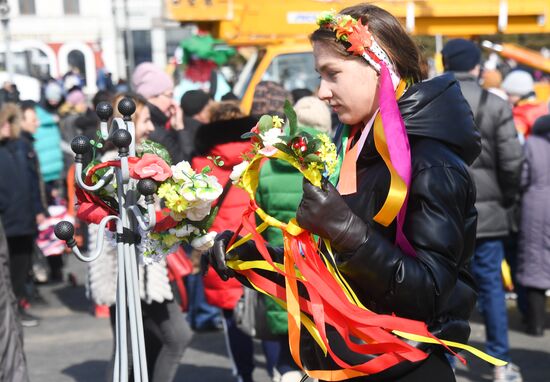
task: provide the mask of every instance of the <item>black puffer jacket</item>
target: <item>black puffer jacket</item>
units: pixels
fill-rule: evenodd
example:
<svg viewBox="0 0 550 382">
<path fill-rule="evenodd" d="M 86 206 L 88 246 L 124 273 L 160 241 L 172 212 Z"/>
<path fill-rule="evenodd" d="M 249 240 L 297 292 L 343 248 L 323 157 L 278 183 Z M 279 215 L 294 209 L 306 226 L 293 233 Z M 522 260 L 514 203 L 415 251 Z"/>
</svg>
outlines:
<svg viewBox="0 0 550 382">
<path fill-rule="evenodd" d="M 476 235 L 475 187 L 467 168 L 481 152 L 480 136 L 475 126 L 470 109 L 453 77 L 447 74 L 428 81 L 413 85 L 398 102 L 409 135 L 412 161 L 412 179 L 404 231 L 416 252 L 416 258 L 405 255 L 395 244 L 395 222 L 387 228 L 373 221 L 373 217 L 381 208 L 388 192 L 390 177 L 385 165 L 375 149 L 371 132 L 358 160 L 358 193 L 343 197 L 347 204 L 370 227 L 365 241 L 354 253 L 336 257 L 341 261 L 339 267 L 366 306 L 377 313 L 390 314 L 426 322 L 431 331 L 442 338 L 466 342 L 469 335 L 468 319 L 476 301 L 475 286 L 465 267 L 473 253 Z M 309 369 L 337 368 L 312 342 L 304 339 L 302 343 L 303 364 Z M 336 349 L 343 343 L 333 332 L 330 339 L 331 345 L 344 360 L 354 363 L 366 360 L 346 352 L 345 348 Z M 410 365 L 401 365 L 368 380 L 391 380 L 410 369 Z"/>
</svg>

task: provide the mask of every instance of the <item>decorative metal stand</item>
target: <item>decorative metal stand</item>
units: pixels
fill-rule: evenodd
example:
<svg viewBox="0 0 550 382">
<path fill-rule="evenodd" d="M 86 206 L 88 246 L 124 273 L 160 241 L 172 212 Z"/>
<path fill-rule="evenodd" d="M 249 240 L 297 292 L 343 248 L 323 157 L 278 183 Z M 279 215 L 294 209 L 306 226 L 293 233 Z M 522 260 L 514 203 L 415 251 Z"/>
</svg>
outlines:
<svg viewBox="0 0 550 382">
<path fill-rule="evenodd" d="M 75 180 L 80 188 L 89 192 L 96 192 L 109 184 L 115 178 L 117 189 L 117 197 L 120 214 L 107 216 L 100 221 L 95 252 L 84 257 L 78 248 L 74 239 L 74 227 L 70 222 L 62 221 L 55 226 L 55 235 L 66 242 L 78 259 L 87 262 L 95 261 L 103 253 L 104 237 L 103 232 L 109 222 L 116 221 L 117 258 L 118 266 L 116 308 L 116 345 L 113 381 L 128 381 L 128 349 L 127 326 L 129 322 L 134 382 L 147 382 L 148 378 L 143 331 L 143 326 L 138 275 L 136 245 L 138 238 L 137 225 L 144 231 L 149 231 L 155 226 L 156 219 L 153 195 L 158 187 L 152 179 L 133 180 L 129 177 L 128 156 L 135 156 L 135 129 L 131 117 L 136 108 L 135 103 L 129 98 L 123 98 L 118 105 L 118 109 L 124 118 L 115 118 L 111 124 L 111 131 L 109 132 L 108 122 L 114 112 L 110 103 L 102 102 L 97 106 L 96 112 L 100 119 L 100 132 L 103 139 L 111 141 L 118 149 L 120 167 L 110 167 L 94 186 L 87 185 L 83 180 L 83 156 L 92 149 L 89 138 L 82 136 L 75 137 L 70 146 L 75 153 Z M 144 195 L 147 208 L 147 217 L 143 216 L 137 205 L 140 195 Z"/>
</svg>

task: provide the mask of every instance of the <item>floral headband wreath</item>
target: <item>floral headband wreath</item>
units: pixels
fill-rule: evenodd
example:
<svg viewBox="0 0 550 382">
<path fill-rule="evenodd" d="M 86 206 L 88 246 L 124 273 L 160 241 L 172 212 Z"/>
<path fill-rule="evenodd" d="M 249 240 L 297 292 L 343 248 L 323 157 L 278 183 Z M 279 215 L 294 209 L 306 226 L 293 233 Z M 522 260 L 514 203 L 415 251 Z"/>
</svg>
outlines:
<svg viewBox="0 0 550 382">
<path fill-rule="evenodd" d="M 321 13 L 317 20 L 319 27 L 331 30 L 335 32 L 337 41 L 349 43 L 350 47 L 346 50 L 354 55 L 363 57 L 380 75 L 382 70 L 382 65 L 385 65 L 391 75 L 395 87 L 400 79 L 388 55 L 381 47 L 374 38 L 367 25 L 362 23 L 361 19 L 356 20 L 352 16 L 348 15 L 337 14 L 334 10 Z"/>
</svg>

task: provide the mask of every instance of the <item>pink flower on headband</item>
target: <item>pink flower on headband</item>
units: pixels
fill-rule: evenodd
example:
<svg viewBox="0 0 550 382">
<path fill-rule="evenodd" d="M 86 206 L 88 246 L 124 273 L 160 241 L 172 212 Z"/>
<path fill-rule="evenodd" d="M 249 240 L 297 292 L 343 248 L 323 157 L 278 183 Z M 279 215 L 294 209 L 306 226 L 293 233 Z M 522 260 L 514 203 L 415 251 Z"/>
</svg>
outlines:
<svg viewBox="0 0 550 382">
<path fill-rule="evenodd" d="M 352 27 L 353 31 L 348 37 L 348 42 L 352 45 L 346 51 L 350 52 L 355 55 L 361 56 L 366 52 L 364 51 L 372 46 L 372 36 L 368 29 L 368 25 L 363 25 L 360 18 L 357 23 Z"/>
</svg>

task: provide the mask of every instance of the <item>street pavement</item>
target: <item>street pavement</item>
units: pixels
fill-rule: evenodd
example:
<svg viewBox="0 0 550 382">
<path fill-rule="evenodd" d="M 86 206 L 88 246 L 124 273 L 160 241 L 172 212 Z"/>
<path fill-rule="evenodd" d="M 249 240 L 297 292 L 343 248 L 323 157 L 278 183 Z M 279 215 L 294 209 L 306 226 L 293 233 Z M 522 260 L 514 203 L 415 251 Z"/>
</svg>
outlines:
<svg viewBox="0 0 550 382">
<path fill-rule="evenodd" d="M 42 318 L 40 326 L 32 328 L 25 328 L 25 346 L 31 382 L 68 382 L 72 381 L 87 382 L 105 381 L 107 368 L 112 351 L 112 334 L 108 319 L 95 318 L 92 314 L 92 306 L 85 294 L 86 265 L 69 256 L 65 270 L 75 275 L 76 283 L 65 282 L 40 286 L 40 291 L 47 303 L 31 307 L 31 312 Z M 222 332 L 195 333 L 190 347 L 184 355 L 177 373 L 175 381 L 196 382 L 203 381 L 234 382 Z M 525 382 L 550 382 L 550 330 L 546 330 L 544 337 L 535 338 L 522 333 L 520 319 L 511 302 L 509 311 L 510 323 L 509 335 L 513 362 L 520 366 Z M 474 382 L 491 381 L 491 367 L 472 356 L 466 354 L 467 365 L 457 364 L 457 382 Z M 256 343 L 256 368 L 253 379 L 257 382 L 269 382 L 270 380 L 265 370 L 265 361 L 259 343 Z M 479 316 L 474 315 L 472 325 L 471 345 L 483 350 L 484 329 Z M 549 316 L 546 324 L 550 324 Z"/>
</svg>

